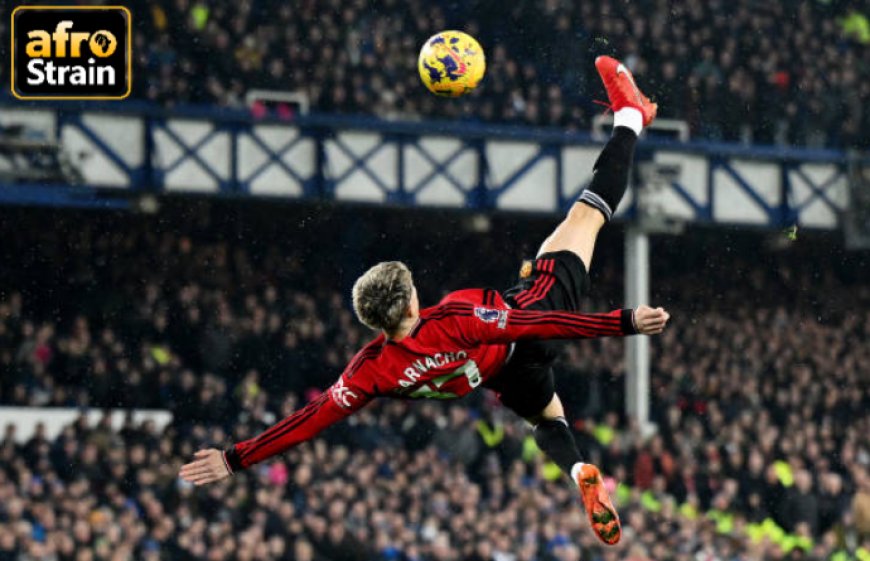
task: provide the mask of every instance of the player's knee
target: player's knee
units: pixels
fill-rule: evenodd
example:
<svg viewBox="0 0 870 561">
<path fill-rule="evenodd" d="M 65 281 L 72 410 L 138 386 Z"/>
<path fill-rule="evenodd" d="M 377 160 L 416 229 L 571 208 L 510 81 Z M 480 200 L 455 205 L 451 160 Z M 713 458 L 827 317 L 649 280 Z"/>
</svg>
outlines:
<svg viewBox="0 0 870 561">
<path fill-rule="evenodd" d="M 534 425 L 546 420 L 564 419 L 565 415 L 564 409 L 560 400 L 557 394 L 553 394 L 553 396 L 549 402 L 540 413 L 529 418 L 527 420 Z"/>
</svg>

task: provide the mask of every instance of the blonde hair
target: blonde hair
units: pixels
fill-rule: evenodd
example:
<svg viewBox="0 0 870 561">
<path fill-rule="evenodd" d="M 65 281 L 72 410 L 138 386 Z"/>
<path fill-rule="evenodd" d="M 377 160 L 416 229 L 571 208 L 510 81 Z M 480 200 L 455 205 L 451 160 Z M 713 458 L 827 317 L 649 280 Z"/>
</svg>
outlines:
<svg viewBox="0 0 870 561">
<path fill-rule="evenodd" d="M 410 305 L 413 291 L 412 273 L 404 263 L 395 261 L 377 263 L 355 281 L 352 291 L 352 298 L 354 310 L 360 321 L 370 328 L 383 330 L 390 334 L 398 328 Z"/>
</svg>

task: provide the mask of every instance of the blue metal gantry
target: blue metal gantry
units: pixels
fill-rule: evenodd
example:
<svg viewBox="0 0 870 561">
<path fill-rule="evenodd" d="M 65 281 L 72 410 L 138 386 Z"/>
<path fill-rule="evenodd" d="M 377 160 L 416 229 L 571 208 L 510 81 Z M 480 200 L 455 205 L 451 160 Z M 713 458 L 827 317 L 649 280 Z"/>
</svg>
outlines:
<svg viewBox="0 0 870 561">
<path fill-rule="evenodd" d="M 542 212 L 559 212 L 567 208 L 588 181 L 600 144 L 586 134 L 465 123 L 389 122 L 376 119 L 332 116 L 308 116 L 289 121 L 255 119 L 244 112 L 207 108 L 166 110 L 133 102 L 111 105 L 54 105 L 14 102 L 0 105 L 0 125 L 21 124 L 28 132 L 56 142 L 83 177 L 78 185 L 0 183 L 0 202 L 92 206 L 121 204 L 127 194 L 192 192 L 220 196 L 278 197 L 356 201 L 397 205 Z M 669 164 L 677 170 L 672 178 L 647 196 L 660 213 L 676 220 L 701 223 L 729 223 L 774 227 L 797 225 L 834 229 L 848 204 L 847 155 L 840 151 L 756 147 L 694 142 L 685 143 L 647 139 L 640 144 L 638 159 Z M 622 215 L 633 215 L 636 198 L 630 197 Z"/>
</svg>

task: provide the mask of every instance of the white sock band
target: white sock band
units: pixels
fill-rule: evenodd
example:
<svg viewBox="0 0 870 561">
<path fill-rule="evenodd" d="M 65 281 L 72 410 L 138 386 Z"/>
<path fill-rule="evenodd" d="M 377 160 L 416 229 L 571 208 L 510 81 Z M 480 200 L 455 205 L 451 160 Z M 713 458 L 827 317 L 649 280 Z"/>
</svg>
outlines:
<svg viewBox="0 0 870 561">
<path fill-rule="evenodd" d="M 643 128 L 643 118 L 642 114 L 639 110 L 632 107 L 624 107 L 614 113 L 614 127 L 618 127 L 620 126 L 629 128 L 635 132 L 639 136 Z"/>
<path fill-rule="evenodd" d="M 572 480 L 576 482 L 580 471 L 585 464 L 584 462 L 577 462 L 572 466 L 570 475 Z"/>
</svg>

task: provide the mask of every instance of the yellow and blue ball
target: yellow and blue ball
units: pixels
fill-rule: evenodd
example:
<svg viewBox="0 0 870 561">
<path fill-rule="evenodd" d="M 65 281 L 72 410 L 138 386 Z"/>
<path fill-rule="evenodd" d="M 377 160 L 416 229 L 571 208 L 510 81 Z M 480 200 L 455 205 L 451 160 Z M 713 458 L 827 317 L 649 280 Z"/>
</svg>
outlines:
<svg viewBox="0 0 870 561">
<path fill-rule="evenodd" d="M 437 95 L 449 97 L 457 97 L 468 93 L 477 87 L 484 75 L 486 66 L 485 56 L 482 47 L 472 36 L 460 31 L 442 31 L 429 38 L 422 47 L 418 59 L 418 69 L 421 79 L 428 90 Z"/>
</svg>

